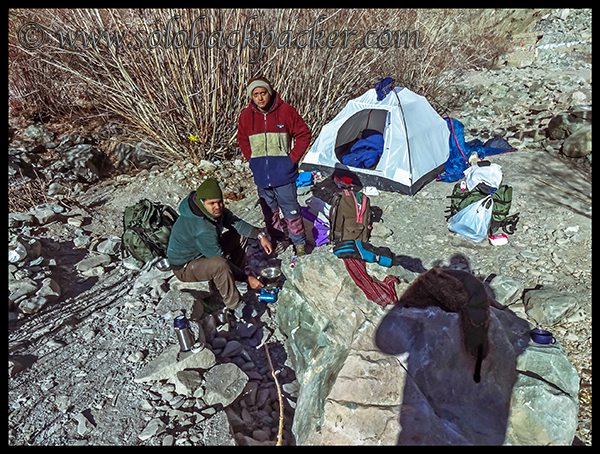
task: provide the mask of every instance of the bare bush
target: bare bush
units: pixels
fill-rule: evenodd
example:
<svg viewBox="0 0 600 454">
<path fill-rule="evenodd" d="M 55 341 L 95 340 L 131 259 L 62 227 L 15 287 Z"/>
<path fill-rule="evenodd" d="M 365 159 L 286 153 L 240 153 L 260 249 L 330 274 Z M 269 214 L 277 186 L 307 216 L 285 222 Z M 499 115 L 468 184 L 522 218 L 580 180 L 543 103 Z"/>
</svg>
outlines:
<svg viewBox="0 0 600 454">
<path fill-rule="evenodd" d="M 463 12 L 459 10 L 435 10 L 257 9 L 196 10 L 182 9 L 81 9 L 29 10 L 9 9 L 9 107 L 14 113 L 31 114 L 43 110 L 55 115 L 74 115 L 92 107 L 101 115 L 119 115 L 134 138 L 151 144 L 160 160 L 197 160 L 213 154 L 228 156 L 237 153 L 236 133 L 238 116 L 249 101 L 244 87 L 251 76 L 264 75 L 270 79 L 283 99 L 296 107 L 316 137 L 322 126 L 341 110 L 348 100 L 369 89 L 378 78 L 389 76 L 417 93 L 433 98 L 449 86 L 455 76 L 465 69 L 487 66 L 503 51 L 504 42 L 488 28 L 459 27 Z M 34 22 L 45 29 L 43 46 L 29 50 L 19 42 L 19 30 L 26 22 Z M 254 38 L 254 46 L 241 44 L 244 29 Z M 297 38 L 305 47 L 284 45 Z M 361 40 L 366 34 L 371 39 L 369 47 Z M 115 40 L 126 35 L 125 42 L 115 46 Z M 198 47 L 188 45 L 199 43 L 202 37 L 206 41 Z M 104 37 L 95 46 L 91 40 Z"/>
</svg>

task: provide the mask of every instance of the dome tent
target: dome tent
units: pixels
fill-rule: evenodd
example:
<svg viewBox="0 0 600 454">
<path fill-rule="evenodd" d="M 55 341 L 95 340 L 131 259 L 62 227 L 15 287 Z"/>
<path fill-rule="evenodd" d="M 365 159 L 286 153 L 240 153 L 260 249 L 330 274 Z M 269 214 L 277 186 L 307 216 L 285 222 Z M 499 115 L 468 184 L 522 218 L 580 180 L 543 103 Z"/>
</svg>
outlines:
<svg viewBox="0 0 600 454">
<path fill-rule="evenodd" d="M 303 170 L 319 170 L 326 175 L 349 176 L 354 182 L 363 186 L 374 186 L 380 189 L 414 195 L 420 188 L 443 172 L 445 163 L 449 156 L 449 132 L 446 122 L 438 115 L 425 98 L 402 87 L 396 87 L 379 102 L 375 89 L 370 89 L 362 95 L 350 101 L 335 118 L 323 127 L 318 137 L 304 158 L 300 167 Z M 362 138 L 367 129 L 370 135 L 375 131 L 383 135 L 383 151 L 379 160 L 369 168 L 358 168 L 343 164 L 342 160 L 350 151 L 352 145 Z"/>
</svg>

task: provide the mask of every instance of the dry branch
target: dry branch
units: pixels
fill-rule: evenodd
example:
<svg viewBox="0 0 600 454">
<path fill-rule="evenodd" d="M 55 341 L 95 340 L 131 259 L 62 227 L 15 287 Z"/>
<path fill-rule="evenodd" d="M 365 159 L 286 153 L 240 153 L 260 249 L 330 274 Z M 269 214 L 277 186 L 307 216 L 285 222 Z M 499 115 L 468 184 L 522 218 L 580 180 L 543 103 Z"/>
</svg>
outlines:
<svg viewBox="0 0 600 454">
<path fill-rule="evenodd" d="M 279 426 L 278 431 L 277 446 L 282 446 L 282 436 L 284 421 L 284 416 L 283 399 L 280 385 L 277 378 L 277 374 L 279 371 L 274 370 L 267 344 L 264 344 L 264 347 L 266 354 L 269 366 L 270 366 L 271 374 L 275 382 L 278 394 L 279 404 Z"/>
</svg>

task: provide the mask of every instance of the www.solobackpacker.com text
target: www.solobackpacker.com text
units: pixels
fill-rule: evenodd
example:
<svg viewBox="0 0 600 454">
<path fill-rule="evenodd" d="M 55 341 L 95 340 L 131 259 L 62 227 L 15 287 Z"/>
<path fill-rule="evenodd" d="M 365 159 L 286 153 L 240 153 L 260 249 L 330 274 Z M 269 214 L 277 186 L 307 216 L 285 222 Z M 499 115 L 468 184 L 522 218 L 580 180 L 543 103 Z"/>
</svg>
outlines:
<svg viewBox="0 0 600 454">
<path fill-rule="evenodd" d="M 386 49 L 391 48 L 401 48 L 408 49 L 412 43 L 414 49 L 420 48 L 421 44 L 419 31 L 369 30 L 363 33 L 356 30 L 328 31 L 319 28 L 319 23 L 327 16 L 321 16 L 314 21 L 311 28 L 300 30 L 287 30 L 276 32 L 272 30 L 258 31 L 252 29 L 252 22 L 259 16 L 253 15 L 248 18 L 241 29 L 229 31 L 215 30 L 208 32 L 202 28 L 202 22 L 205 16 L 198 16 L 193 22 L 189 30 L 178 28 L 178 16 L 174 16 L 168 21 L 164 30 L 155 30 L 151 32 L 140 30 L 131 33 L 126 30 L 120 31 L 97 30 L 93 31 L 64 31 L 60 30 L 50 31 L 36 22 L 28 22 L 20 27 L 18 35 L 19 43 L 25 48 L 32 50 L 39 48 L 47 42 L 49 34 L 55 38 L 54 41 L 60 48 L 72 50 L 92 48 L 96 49 L 101 46 L 118 49 L 124 48 L 133 50 L 162 48 L 167 49 L 194 48 L 221 49 L 249 48 L 255 51 L 251 62 L 256 62 L 261 58 L 265 50 L 273 46 L 278 49 L 297 49 L 372 48 Z"/>
</svg>

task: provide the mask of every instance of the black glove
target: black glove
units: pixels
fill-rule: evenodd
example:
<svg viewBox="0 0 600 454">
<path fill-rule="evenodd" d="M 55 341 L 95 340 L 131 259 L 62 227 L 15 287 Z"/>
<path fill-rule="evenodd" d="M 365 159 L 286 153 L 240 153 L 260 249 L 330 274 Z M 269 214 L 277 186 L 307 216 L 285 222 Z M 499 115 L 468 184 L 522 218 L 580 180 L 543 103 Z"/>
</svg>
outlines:
<svg viewBox="0 0 600 454">
<path fill-rule="evenodd" d="M 375 247 L 369 243 L 352 240 L 346 240 L 340 242 L 334 247 L 333 252 L 338 258 L 348 258 L 362 260 L 371 263 L 377 263 L 382 266 L 387 267 L 391 267 L 394 256 L 390 249 L 385 247 Z"/>
</svg>

